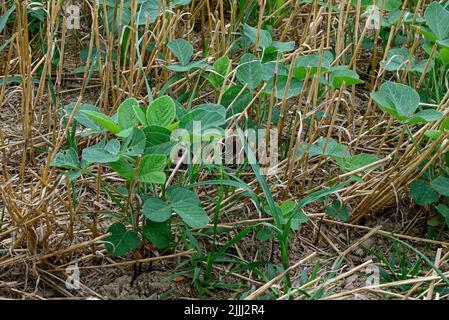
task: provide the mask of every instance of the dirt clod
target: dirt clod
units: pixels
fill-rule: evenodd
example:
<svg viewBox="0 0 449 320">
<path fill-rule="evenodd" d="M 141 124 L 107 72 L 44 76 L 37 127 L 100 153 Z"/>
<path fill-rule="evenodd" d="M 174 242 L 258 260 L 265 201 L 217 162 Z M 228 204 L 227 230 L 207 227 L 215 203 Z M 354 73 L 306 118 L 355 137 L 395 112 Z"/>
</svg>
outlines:
<svg viewBox="0 0 449 320">
<path fill-rule="evenodd" d="M 128 275 L 122 276 L 117 278 L 112 282 L 104 285 L 99 288 L 99 293 L 106 298 L 111 299 L 125 299 L 148 300 L 157 300 L 163 298 L 173 298 L 173 295 L 182 295 L 186 296 L 190 295 L 190 290 L 187 281 L 173 282 L 166 279 L 170 274 L 166 272 L 158 271 L 152 271 L 141 274 L 132 282 L 132 276 Z"/>
</svg>

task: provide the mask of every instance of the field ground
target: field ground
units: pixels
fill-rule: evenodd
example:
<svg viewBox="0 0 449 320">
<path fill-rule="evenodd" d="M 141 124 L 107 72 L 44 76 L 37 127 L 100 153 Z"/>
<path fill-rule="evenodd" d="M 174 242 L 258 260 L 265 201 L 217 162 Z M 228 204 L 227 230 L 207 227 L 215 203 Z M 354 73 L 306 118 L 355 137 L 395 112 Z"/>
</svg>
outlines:
<svg viewBox="0 0 449 320">
<path fill-rule="evenodd" d="M 71 17 L 62 1 L 4 1 L 0 6 L 0 299 L 445 299 L 449 298 L 449 145 L 447 139 L 449 128 L 449 2 L 415 1 L 265 1 L 179 0 L 168 1 L 109 0 L 99 5 L 93 1 L 72 1 L 80 10 L 80 29 L 69 27 Z M 266 134 L 259 139 L 278 144 L 277 164 L 265 175 L 258 174 L 259 164 L 251 163 L 252 152 L 243 138 L 243 164 L 187 164 L 170 160 L 166 149 L 171 134 L 180 128 L 188 131 L 195 116 L 212 129 L 277 129 L 275 139 Z M 222 137 L 212 143 L 223 145 Z"/>
</svg>

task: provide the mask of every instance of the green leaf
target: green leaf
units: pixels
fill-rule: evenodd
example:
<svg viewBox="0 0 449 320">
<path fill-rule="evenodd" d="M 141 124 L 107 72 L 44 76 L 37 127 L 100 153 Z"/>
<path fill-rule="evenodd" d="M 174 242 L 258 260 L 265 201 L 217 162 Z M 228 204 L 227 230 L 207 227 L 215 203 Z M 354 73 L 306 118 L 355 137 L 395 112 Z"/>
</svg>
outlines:
<svg viewBox="0 0 449 320">
<path fill-rule="evenodd" d="M 143 129 L 146 139 L 146 148 L 147 148 L 165 143 L 170 141 L 171 132 L 166 128 L 159 126 L 149 126 Z"/>
<path fill-rule="evenodd" d="M 204 62 L 204 58 L 203 60 L 193 61 L 185 65 L 179 64 L 166 66 L 167 69 L 176 72 L 186 72 L 195 69 L 201 69 L 207 66 L 209 66 Z"/>
<path fill-rule="evenodd" d="M 406 10 L 402 11 L 401 9 L 392 9 L 386 16 L 382 17 L 382 21 L 381 26 L 386 28 L 394 26 L 398 24 L 411 24 L 413 21 L 413 17 L 414 15 L 410 12 Z M 424 23 L 425 19 L 418 15 L 415 19 L 414 23 Z M 380 16 L 379 11 L 373 14 L 374 23 L 377 24 L 376 21 L 379 21 Z M 403 43 L 403 41 L 399 36 L 396 40 L 396 43 Z"/>
<path fill-rule="evenodd" d="M 124 1 L 123 9 L 121 15 L 120 12 L 120 3 L 117 9 L 115 21 L 116 21 L 115 25 L 116 31 L 118 30 L 119 22 L 120 22 L 122 28 L 125 26 L 129 25 L 131 21 L 131 13 L 130 2 L 127 3 Z M 107 15 L 109 27 L 109 29 L 112 29 L 112 24 L 114 20 L 114 9 L 112 8 L 108 10 L 107 11 Z M 112 6 L 113 7 L 115 6 L 115 2 Z M 100 8 L 102 8 L 102 5 L 100 5 Z"/>
<path fill-rule="evenodd" d="M 443 114 L 440 112 L 436 110 L 432 109 L 426 109 L 421 111 L 420 111 L 412 116 L 412 118 L 407 122 L 410 124 L 424 123 L 436 121 L 442 118 Z"/>
<path fill-rule="evenodd" d="M 224 56 L 216 60 L 213 65 L 213 71 L 211 75 L 211 78 L 216 86 L 220 86 L 223 82 L 226 76 L 226 73 L 231 62 L 229 58 L 230 57 Z"/>
<path fill-rule="evenodd" d="M 412 55 L 410 63 L 409 63 L 410 53 L 409 49 L 405 48 L 392 48 L 387 54 L 386 60 L 382 61 L 381 64 L 384 69 L 391 72 L 399 70 L 405 70 L 409 64 L 409 68 L 409 72 L 414 72 L 423 73 L 426 65 L 429 59 L 425 59 L 419 62 L 416 61 Z M 427 72 L 431 71 L 433 64 L 433 60 L 429 65 Z"/>
<path fill-rule="evenodd" d="M 273 195 L 269 186 L 266 180 L 262 174 L 261 169 L 251 148 L 245 135 L 240 127 L 236 124 L 237 133 L 240 140 L 242 142 L 244 151 L 248 159 L 248 163 L 249 163 L 254 173 L 257 180 L 263 191 L 266 202 L 268 205 L 268 210 L 269 214 L 273 217 L 274 221 L 274 226 L 277 230 L 277 237 L 280 243 L 280 251 L 281 257 L 283 261 L 283 265 L 284 269 L 288 267 L 288 245 L 287 240 L 289 233 L 289 228 L 282 229 L 283 217 L 278 205 L 274 200 Z M 243 233 L 242 238 L 245 234 L 245 230 L 240 233 Z"/>
<path fill-rule="evenodd" d="M 258 29 L 250 26 L 248 24 L 244 24 L 243 28 L 243 32 L 245 36 L 249 39 L 251 43 L 255 45 L 256 44 L 257 34 L 259 34 L 259 42 L 258 44 L 259 48 L 265 48 L 270 46 L 272 42 L 272 38 L 269 32 L 265 30 L 261 29 L 258 33 Z"/>
<path fill-rule="evenodd" d="M 307 205 L 325 197 L 340 190 L 350 182 L 350 180 L 346 181 L 331 187 L 322 189 L 311 193 L 300 200 L 296 206 L 294 210 L 295 211 L 296 211 L 302 208 Z"/>
<path fill-rule="evenodd" d="M 415 202 L 419 205 L 423 206 L 431 204 L 439 200 L 439 194 L 435 191 L 433 190 L 429 184 L 422 180 L 415 180 L 411 185 L 410 192 L 411 196 Z"/>
<path fill-rule="evenodd" d="M 143 229 L 143 234 L 145 237 L 147 239 L 159 249 L 165 249 L 171 245 L 174 241 L 174 237 L 171 231 L 170 226 L 166 223 L 158 223 L 150 221 L 147 221 Z"/>
<path fill-rule="evenodd" d="M 435 227 L 439 227 L 445 224 L 445 219 L 440 215 L 436 215 L 427 220 L 427 224 L 430 226 Z"/>
<path fill-rule="evenodd" d="M 427 24 L 432 32 L 439 40 L 443 40 L 449 36 L 449 11 L 445 9 L 442 5 L 437 2 L 433 2 L 427 6 L 424 16 Z"/>
<path fill-rule="evenodd" d="M 449 130 L 449 117 L 447 117 L 442 121 L 441 126 L 441 130 Z"/>
<path fill-rule="evenodd" d="M 433 140 L 437 140 L 441 136 L 442 132 L 438 130 L 426 130 L 424 134 L 427 137 Z"/>
<path fill-rule="evenodd" d="M 444 218 L 447 226 L 449 227 L 449 207 L 444 204 L 439 204 L 436 209 L 439 214 Z"/>
<path fill-rule="evenodd" d="M 440 176 L 435 179 L 431 181 L 431 187 L 435 190 L 441 195 L 445 196 L 449 196 L 449 178 L 448 178 Z"/>
<path fill-rule="evenodd" d="M 134 129 L 133 127 L 129 127 L 129 128 L 122 130 L 116 134 L 116 136 L 122 138 L 126 138 L 131 134 L 133 129 Z"/>
<path fill-rule="evenodd" d="M 292 221 L 291 224 L 292 228 L 299 228 L 299 225 L 308 221 L 308 217 L 303 213 L 301 209 L 305 206 L 309 204 L 319 200 L 339 190 L 348 184 L 351 180 L 348 180 L 332 187 L 318 190 L 308 195 L 300 200 L 296 205 L 292 212 L 288 217 Z M 295 224 L 293 223 L 296 218 Z"/>
<path fill-rule="evenodd" d="M 50 163 L 51 166 L 67 169 L 78 169 L 80 168 L 80 164 L 76 150 L 74 148 L 70 148 L 70 149 L 63 151 L 58 152 L 55 157 Z"/>
<path fill-rule="evenodd" d="M 117 140 L 113 139 L 105 143 L 104 140 L 97 144 L 83 149 L 82 154 L 82 159 L 88 163 L 108 163 L 118 161 L 120 158 L 119 154 L 120 148 L 120 144 Z"/>
<path fill-rule="evenodd" d="M 286 216 L 288 214 L 293 210 L 296 204 L 297 203 L 293 200 L 286 200 L 279 206 L 281 211 L 282 215 Z"/>
<path fill-rule="evenodd" d="M 184 107 L 179 101 L 175 100 L 176 114 L 176 120 L 180 121 L 179 120 L 187 113 L 187 111 Z"/>
<path fill-rule="evenodd" d="M 290 226 L 292 230 L 298 230 L 301 225 L 305 223 L 309 220 L 308 216 L 304 214 L 302 210 L 298 210 L 295 214 L 291 215 L 292 211 L 295 209 L 296 203 L 294 200 L 288 200 L 284 202 L 279 206 L 279 207 L 283 216 L 282 220 L 284 225 L 288 223 L 289 220 L 290 222 Z"/>
<path fill-rule="evenodd" d="M 172 209 L 179 215 L 186 224 L 192 228 L 196 229 L 201 228 L 205 226 L 209 223 L 209 218 L 206 212 L 200 207 L 191 203 L 185 201 L 181 201 L 171 205 Z"/>
<path fill-rule="evenodd" d="M 250 89 L 255 89 L 262 80 L 262 65 L 260 61 L 256 59 L 254 55 L 249 53 L 245 53 L 242 57 L 239 64 L 236 75 L 238 80 L 243 84 L 247 84 Z"/>
<path fill-rule="evenodd" d="M 262 49 L 258 49 L 258 51 L 262 51 L 263 49 L 263 54 L 261 58 L 260 58 L 262 63 L 271 62 L 276 62 L 276 61 L 279 53 L 279 56 L 281 59 L 283 56 L 284 55 L 280 54 L 277 48 L 273 46 L 269 46 L 269 47 Z"/>
<path fill-rule="evenodd" d="M 157 222 L 162 222 L 166 221 L 170 218 L 173 211 L 167 204 L 161 200 L 155 197 L 147 199 L 144 203 L 143 208 L 143 213 L 146 218 L 152 221 Z"/>
<path fill-rule="evenodd" d="M 126 254 L 126 253 L 139 247 L 141 241 L 136 233 L 132 231 L 127 230 L 125 226 L 121 223 L 118 222 L 111 225 L 107 230 L 111 235 L 105 238 L 105 245 L 108 251 L 112 253 L 115 256 L 122 256 Z"/>
<path fill-rule="evenodd" d="M 265 228 L 261 228 L 256 234 L 256 238 L 260 241 L 266 241 L 272 238 L 273 233 L 272 229 L 264 227 Z"/>
<path fill-rule="evenodd" d="M 388 71 L 391 71 L 404 70 L 408 62 L 409 57 L 410 55 L 410 51 L 406 48 L 392 48 L 387 54 L 386 60 L 382 61 L 381 64 L 384 69 Z"/>
<path fill-rule="evenodd" d="M 401 4 L 402 4 L 400 0 L 383 0 L 384 4 L 384 10 L 389 11 L 397 8 L 401 6 Z M 362 0 L 360 1 L 361 7 L 361 9 L 365 9 L 370 6 L 373 5 L 374 5 L 374 0 Z M 352 5 L 355 7 L 357 6 L 358 2 L 358 0 L 351 0 Z M 380 8 L 380 4 L 378 1 L 377 3 Z"/>
<path fill-rule="evenodd" d="M 311 69 L 310 76 L 317 74 L 320 58 L 320 53 L 311 54 L 297 57 L 295 64 L 294 73 L 294 77 L 299 80 L 304 80 L 306 76 L 308 67 Z M 320 72 L 323 73 L 329 70 L 334 58 L 333 54 L 329 51 L 323 51 L 321 63 Z"/>
<path fill-rule="evenodd" d="M 151 183 L 161 184 L 165 183 L 166 176 L 163 171 L 166 165 L 166 156 L 161 154 L 152 154 L 145 156 L 141 159 L 137 174 L 137 180 L 142 182 Z"/>
<path fill-rule="evenodd" d="M 136 117 L 139 121 L 144 127 L 148 126 L 148 124 L 146 118 L 146 113 L 147 109 L 144 107 L 140 105 L 134 106 L 133 105 L 133 109 Z"/>
<path fill-rule="evenodd" d="M 384 0 L 384 10 L 390 11 L 401 7 L 402 3 L 402 1 L 400 0 Z"/>
<path fill-rule="evenodd" d="M 187 41 L 183 39 L 178 39 L 174 40 L 170 40 L 167 44 L 167 46 L 170 50 L 175 56 L 181 64 L 182 65 L 184 66 L 190 61 L 193 54 L 193 46 Z"/>
<path fill-rule="evenodd" d="M 334 200 L 330 206 L 327 206 L 325 210 L 326 214 L 332 217 L 336 217 L 338 220 L 343 221 L 345 222 L 349 220 L 349 213 L 347 208 L 342 202 L 338 200 Z"/>
<path fill-rule="evenodd" d="M 346 173 L 347 172 L 351 172 L 370 164 L 375 162 L 379 160 L 377 156 L 369 154 L 363 153 L 362 153 L 350 157 L 345 159 L 341 158 L 339 158 L 336 160 L 342 171 L 342 172 Z M 374 169 L 374 167 L 370 167 L 370 168 L 365 171 L 370 171 Z"/>
<path fill-rule="evenodd" d="M 146 144 L 146 138 L 144 132 L 140 129 L 136 128 L 132 128 L 132 130 L 130 134 L 125 138 L 121 147 L 121 151 L 128 155 L 129 156 L 136 156 L 141 155 L 144 151 Z"/>
<path fill-rule="evenodd" d="M 100 132 L 102 130 L 103 126 L 99 125 L 98 122 L 93 120 L 81 111 L 91 111 L 98 112 L 99 114 L 99 110 L 96 106 L 89 104 L 80 104 L 78 107 L 76 112 L 74 116 L 74 119 L 81 124 L 86 127 L 92 129 L 93 132 L 96 133 Z M 76 104 L 77 103 L 70 103 L 66 108 L 66 113 L 69 118 L 71 115 Z"/>
<path fill-rule="evenodd" d="M 80 112 L 84 114 L 88 117 L 96 122 L 105 128 L 109 131 L 115 134 L 119 133 L 121 130 L 119 126 L 108 116 L 100 112 L 93 111 L 87 110 L 81 110 Z"/>
<path fill-rule="evenodd" d="M 439 52 L 438 56 L 441 61 L 441 63 L 442 61 L 445 67 L 449 66 L 449 48 L 441 48 L 439 51 Z"/>
<path fill-rule="evenodd" d="M 295 48 L 295 42 L 293 41 L 282 42 L 276 41 L 272 41 L 271 45 L 277 49 L 277 51 L 282 52 L 289 52 L 294 50 Z"/>
<path fill-rule="evenodd" d="M 200 201 L 198 197 L 195 192 L 185 188 L 181 187 L 172 187 L 168 189 L 167 188 L 166 195 L 167 199 L 173 204 L 180 203 L 180 202 L 189 203 L 193 205 L 200 206 Z"/>
<path fill-rule="evenodd" d="M 292 78 L 290 82 L 290 85 L 287 92 L 286 98 L 296 97 L 300 95 L 302 91 L 303 86 L 303 82 L 296 79 Z M 288 78 L 287 76 L 277 76 L 276 82 L 275 97 L 279 99 L 283 99 L 287 84 Z M 267 85 L 263 91 L 266 95 L 267 94 L 271 95 L 273 86 L 274 77 L 267 82 Z"/>
<path fill-rule="evenodd" d="M 417 26 L 414 26 L 424 37 L 425 38 L 429 40 L 434 42 L 438 40 L 438 38 L 435 34 L 434 35 L 430 29 L 424 26 L 419 25 L 415 25 Z"/>
<path fill-rule="evenodd" d="M 335 88 L 341 88 L 343 85 L 344 82 L 347 86 L 355 84 L 359 84 L 363 83 L 363 81 L 359 79 L 359 76 L 356 71 L 350 69 L 346 66 L 337 66 L 339 67 L 332 68 L 331 72 L 330 81 L 332 87 Z"/>
<path fill-rule="evenodd" d="M 319 155 L 327 156 L 337 158 L 344 158 L 350 156 L 349 152 L 346 146 L 340 144 L 332 138 L 327 139 L 320 137 L 316 143 L 312 145 L 309 151 L 309 156 L 311 157 Z"/>
<path fill-rule="evenodd" d="M 241 142 L 242 142 L 245 154 L 248 158 L 248 162 L 250 165 L 255 175 L 257 180 L 261 187 L 268 204 L 269 212 L 274 219 L 276 226 L 279 227 L 282 222 L 282 214 L 279 207 L 274 200 L 270 187 L 267 182 L 265 178 L 261 173 L 261 169 L 256 159 L 256 157 L 249 145 L 248 140 L 242 130 L 242 129 L 237 126 L 237 133 Z M 283 250 L 283 255 L 285 255 L 285 247 L 281 250 Z M 281 245 L 281 249 L 282 247 L 285 245 Z"/>
<path fill-rule="evenodd" d="M 300 226 L 303 224 L 307 223 L 309 219 L 307 215 L 301 210 L 297 210 L 293 215 L 289 217 L 290 218 L 286 221 L 290 220 L 290 226 L 292 230 L 299 230 Z"/>
<path fill-rule="evenodd" d="M 410 70 L 410 72 L 417 72 L 421 74 L 423 73 L 425 69 L 428 62 L 428 59 L 425 59 L 414 65 L 411 65 Z M 434 60 L 432 60 L 426 70 L 426 73 L 429 73 L 432 69 L 434 65 Z"/>
<path fill-rule="evenodd" d="M 191 3 L 191 0 L 172 0 L 172 4 L 174 8 L 175 7 L 183 6 L 187 5 Z"/>
<path fill-rule="evenodd" d="M 66 173 L 69 178 L 69 181 L 72 182 L 79 178 L 82 174 L 83 173 L 82 170 L 77 170 L 73 171 L 70 171 Z"/>
<path fill-rule="evenodd" d="M 392 115 L 397 119 L 405 120 L 405 117 L 401 116 L 396 112 L 394 104 L 384 95 L 382 94 L 378 91 L 379 92 L 371 92 L 370 96 L 384 111 Z"/>
<path fill-rule="evenodd" d="M 279 76 L 287 76 L 288 74 L 288 69 L 284 66 L 280 64 L 278 64 L 277 69 L 276 71 L 276 62 L 274 61 L 270 61 L 263 64 L 262 65 L 262 79 L 266 81 L 267 81 L 273 78 L 275 73 Z"/>
<path fill-rule="evenodd" d="M 163 127 L 166 127 L 172 123 L 175 118 L 175 114 L 176 110 L 174 100 L 170 97 L 165 95 L 160 97 L 153 101 L 147 110 L 146 115 L 147 125 L 155 125 Z"/>
<path fill-rule="evenodd" d="M 181 187 L 172 187 L 166 190 L 166 198 L 170 201 L 171 208 L 183 219 L 186 224 L 193 228 L 200 228 L 205 226 L 210 221 L 206 213 L 200 206 L 200 201 L 195 192 L 185 188 Z"/>
<path fill-rule="evenodd" d="M 218 127 L 222 125 L 226 122 L 226 111 L 224 107 L 220 105 L 216 104 L 203 104 L 197 106 L 185 115 L 184 115 L 179 124 L 179 128 L 185 129 L 190 132 L 193 132 L 194 123 L 200 124 L 202 131 L 206 130 L 206 129 Z"/>
<path fill-rule="evenodd" d="M 144 0 L 140 7 L 139 12 L 138 10 L 136 21 L 137 25 L 145 25 L 147 21 L 147 17 L 149 19 L 149 23 L 151 23 L 155 22 L 156 18 L 166 10 L 164 1 L 148 0 Z"/>
<path fill-rule="evenodd" d="M 221 103 L 225 107 L 226 111 L 226 118 L 230 118 L 230 117 L 242 112 L 249 104 L 253 97 L 249 89 L 241 90 L 244 88 L 239 85 L 235 85 L 229 87 L 223 94 Z"/>
<path fill-rule="evenodd" d="M 11 5 L 13 6 L 7 10 L 0 18 L 0 35 L 3 31 L 4 27 L 5 27 L 8 20 L 10 16 L 15 10 L 15 5 Z"/>
<path fill-rule="evenodd" d="M 134 173 L 134 163 L 130 163 L 131 160 L 128 158 L 123 156 L 119 156 L 121 157 L 116 161 L 108 163 L 109 168 L 110 167 L 117 173 L 128 181 L 131 181 L 133 177 Z"/>
<path fill-rule="evenodd" d="M 118 116 L 118 124 L 121 130 L 124 130 L 135 126 L 137 122 L 137 117 L 134 111 L 134 107 L 139 106 L 137 99 L 133 98 L 128 98 L 120 104 L 117 114 Z"/>
<path fill-rule="evenodd" d="M 440 45 L 442 47 L 447 49 L 448 47 L 449 49 L 449 39 L 444 39 L 446 40 L 437 40 L 436 43 Z"/>
<path fill-rule="evenodd" d="M 150 140 L 156 142 L 152 140 L 161 139 L 164 137 L 163 134 L 155 133 L 149 140 L 147 136 L 147 145 L 146 145 L 144 153 L 147 154 L 158 154 L 169 155 L 178 142 L 176 141 L 172 141 L 170 140 L 170 136 L 166 136 L 167 140 L 168 141 L 157 143 L 159 144 L 151 144 Z"/>
<path fill-rule="evenodd" d="M 371 96 L 373 99 L 380 107 L 400 120 L 404 120 L 412 115 L 416 111 L 419 106 L 420 100 L 419 94 L 412 88 L 406 85 L 392 82 L 386 82 L 381 86 L 380 91 L 371 93 Z"/>
<path fill-rule="evenodd" d="M 115 139 L 112 139 L 108 141 L 104 147 L 104 150 L 109 153 L 114 155 L 119 153 L 120 149 L 120 143 L 119 141 Z M 97 145 L 99 145 L 98 143 Z"/>
</svg>

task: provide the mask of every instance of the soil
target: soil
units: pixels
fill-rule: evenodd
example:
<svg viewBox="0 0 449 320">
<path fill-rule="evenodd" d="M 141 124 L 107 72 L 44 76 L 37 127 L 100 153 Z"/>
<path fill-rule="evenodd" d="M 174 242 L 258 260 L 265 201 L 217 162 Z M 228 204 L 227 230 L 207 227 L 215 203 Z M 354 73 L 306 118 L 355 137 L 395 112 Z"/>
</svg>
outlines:
<svg viewBox="0 0 449 320">
<path fill-rule="evenodd" d="M 112 282 L 101 285 L 98 289 L 99 294 L 108 299 L 122 299 L 145 300 L 157 300 L 165 298 L 174 298 L 173 294 L 177 297 L 191 297 L 192 295 L 191 289 L 187 279 L 175 282 L 167 279 L 172 274 L 167 271 L 150 271 L 141 274 L 133 280 L 133 277 L 129 275 L 123 275 L 113 280 Z"/>
</svg>

